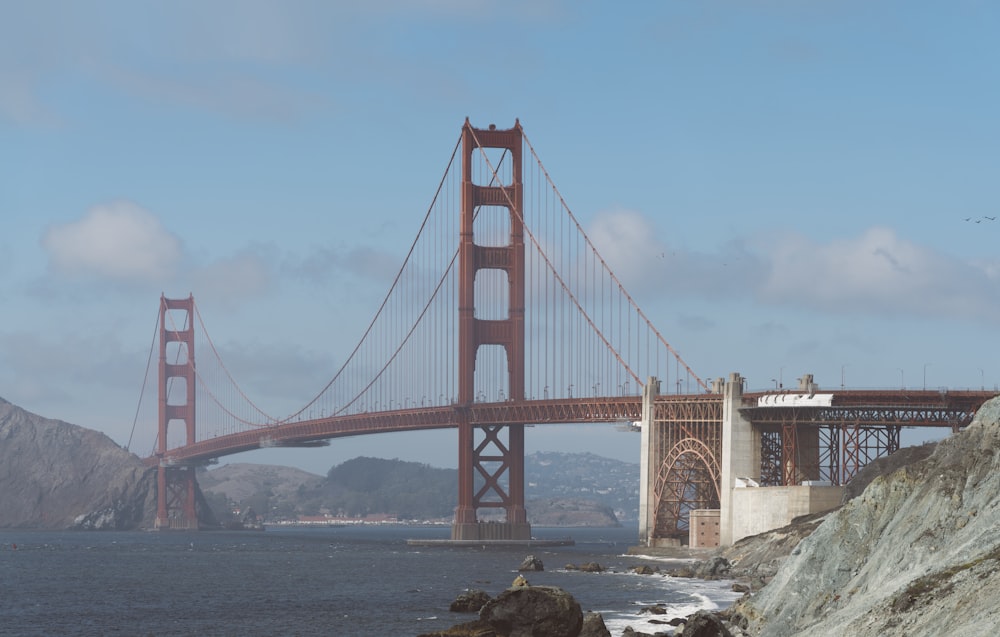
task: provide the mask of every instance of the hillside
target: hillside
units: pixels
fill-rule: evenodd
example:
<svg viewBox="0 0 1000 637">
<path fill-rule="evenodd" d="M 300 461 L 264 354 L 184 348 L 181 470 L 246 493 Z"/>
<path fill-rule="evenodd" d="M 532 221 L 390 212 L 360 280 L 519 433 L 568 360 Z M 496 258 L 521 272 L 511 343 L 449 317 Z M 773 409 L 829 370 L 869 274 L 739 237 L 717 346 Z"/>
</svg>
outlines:
<svg viewBox="0 0 1000 637">
<path fill-rule="evenodd" d="M 435 468 L 419 463 L 373 458 L 355 458 L 332 468 L 325 477 L 286 467 L 246 464 L 225 465 L 199 474 L 199 483 L 218 515 L 230 508 L 252 508 L 256 511 L 267 511 L 271 519 L 294 519 L 300 516 L 328 515 L 351 517 L 386 513 L 404 519 L 425 519 L 451 520 L 457 489 L 457 470 Z M 548 452 L 526 456 L 527 508 L 530 522 L 541 525 L 606 526 L 620 524 L 617 514 L 626 511 L 637 517 L 638 466 L 588 454 L 567 454 Z"/>
<path fill-rule="evenodd" d="M 48 419 L 24 410 L 0 398 L 0 528 L 63 529 L 73 527 L 82 528 L 127 529 L 152 526 L 155 514 L 155 471 L 148 469 L 137 456 L 124 450 L 104 434 L 61 421 Z"/>
<path fill-rule="evenodd" d="M 231 463 L 209 470 L 200 470 L 196 479 L 204 492 L 221 495 L 234 502 L 247 501 L 262 493 L 278 499 L 286 499 L 294 496 L 301 489 L 316 489 L 323 481 L 323 477 L 292 467 L 243 463 Z"/>
<path fill-rule="evenodd" d="M 734 609 L 749 621 L 748 634 L 764 637 L 789 637 L 806 634 L 817 637 L 885 637 L 909 635 L 993 635 L 1000 624 L 1000 611 L 992 601 L 1000 598 L 1000 513 L 1000 399 L 994 399 L 982 406 L 968 430 L 938 443 L 926 457 L 874 479 L 862 493 L 828 516 L 786 557 L 769 585 Z"/>
<path fill-rule="evenodd" d="M 637 523 L 639 500 L 639 463 L 628 463 L 590 453 L 536 452 L 525 456 L 526 498 L 528 502 L 559 499 L 583 500 L 595 502 L 613 511 L 616 518 L 622 522 Z"/>
</svg>

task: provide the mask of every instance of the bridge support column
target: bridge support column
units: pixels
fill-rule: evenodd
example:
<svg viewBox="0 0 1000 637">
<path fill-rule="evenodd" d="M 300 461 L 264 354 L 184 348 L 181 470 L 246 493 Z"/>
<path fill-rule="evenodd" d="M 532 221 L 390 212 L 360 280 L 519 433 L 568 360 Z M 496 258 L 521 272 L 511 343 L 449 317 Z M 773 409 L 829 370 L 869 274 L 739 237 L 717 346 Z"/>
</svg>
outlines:
<svg viewBox="0 0 1000 637">
<path fill-rule="evenodd" d="M 157 512 L 155 529 L 198 529 L 195 471 L 193 467 L 170 466 L 166 458 L 168 447 L 168 428 L 171 423 L 180 422 L 184 424 L 186 444 L 190 445 L 196 443 L 195 426 L 195 378 L 194 355 L 194 296 L 183 299 L 168 299 L 161 295 L 159 341 L 159 417 L 156 455 L 159 459 L 157 482 Z M 176 344 L 176 350 L 168 352 L 171 343 Z M 171 382 L 175 378 L 177 382 L 173 388 Z M 171 315 L 172 310 L 179 316 Z"/>
<path fill-rule="evenodd" d="M 651 536 L 655 527 L 653 516 L 655 509 L 655 503 L 650 499 L 655 497 L 654 491 L 651 487 L 655 482 L 659 462 L 659 458 L 651 459 L 650 454 L 656 446 L 651 443 L 654 435 L 655 397 L 659 395 L 660 381 L 654 377 L 649 377 L 643 389 L 642 415 L 641 419 L 640 480 L 639 509 L 639 543 L 644 546 L 651 546 Z"/>
<path fill-rule="evenodd" d="M 733 491 L 737 477 L 749 477 L 759 481 L 761 464 L 760 453 L 760 436 L 753 428 L 751 422 L 741 414 L 743 387 L 743 378 L 737 373 L 731 373 L 724 385 L 723 394 L 722 423 L 722 454 L 720 488 L 720 545 L 729 547 L 733 542 Z"/>
</svg>

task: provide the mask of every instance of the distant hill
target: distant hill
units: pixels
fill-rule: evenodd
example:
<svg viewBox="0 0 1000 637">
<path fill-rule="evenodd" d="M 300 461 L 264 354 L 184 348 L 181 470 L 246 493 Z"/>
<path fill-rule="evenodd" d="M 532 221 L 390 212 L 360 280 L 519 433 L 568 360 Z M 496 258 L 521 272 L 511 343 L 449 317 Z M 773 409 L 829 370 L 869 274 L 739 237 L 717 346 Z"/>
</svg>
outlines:
<svg viewBox="0 0 1000 637">
<path fill-rule="evenodd" d="M 208 493 L 220 494 L 237 503 L 253 497 L 260 492 L 265 492 L 276 498 L 287 498 L 295 494 L 299 488 L 314 489 L 324 482 L 323 477 L 292 467 L 243 463 L 233 463 L 220 466 L 211 470 L 200 471 L 197 478 L 202 490 Z"/>
<path fill-rule="evenodd" d="M 618 520 L 624 523 L 638 522 L 639 490 L 639 463 L 629 463 L 589 453 L 537 452 L 525 457 L 526 499 L 530 502 L 536 500 L 567 499 L 593 501 L 611 509 Z"/>
<path fill-rule="evenodd" d="M 286 467 L 246 464 L 225 465 L 199 474 L 199 483 L 218 516 L 224 517 L 226 510 L 251 508 L 259 512 L 268 512 L 268 519 L 295 519 L 300 516 L 328 515 L 353 518 L 376 514 L 387 514 L 406 519 L 450 521 L 453 515 L 457 490 L 457 470 L 442 469 L 419 463 L 360 457 L 331 468 L 326 477 Z M 526 506 L 530 522 L 541 525 L 607 526 L 638 519 L 638 466 L 589 454 L 569 454 L 546 452 L 526 456 Z"/>
</svg>

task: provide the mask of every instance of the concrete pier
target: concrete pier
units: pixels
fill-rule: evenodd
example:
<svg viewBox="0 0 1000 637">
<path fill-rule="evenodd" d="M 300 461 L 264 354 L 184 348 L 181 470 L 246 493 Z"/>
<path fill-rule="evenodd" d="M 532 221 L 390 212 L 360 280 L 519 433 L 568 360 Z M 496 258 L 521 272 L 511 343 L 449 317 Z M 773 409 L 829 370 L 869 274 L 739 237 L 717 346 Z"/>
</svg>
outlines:
<svg viewBox="0 0 1000 637">
<path fill-rule="evenodd" d="M 744 380 L 739 373 L 731 373 L 723 388 L 722 447 L 720 490 L 720 544 L 726 547 L 734 542 L 733 524 L 733 504 L 732 497 L 737 478 L 746 477 L 759 477 L 761 463 L 760 452 L 760 435 L 754 429 L 750 421 L 743 417 L 740 411 Z"/>
</svg>

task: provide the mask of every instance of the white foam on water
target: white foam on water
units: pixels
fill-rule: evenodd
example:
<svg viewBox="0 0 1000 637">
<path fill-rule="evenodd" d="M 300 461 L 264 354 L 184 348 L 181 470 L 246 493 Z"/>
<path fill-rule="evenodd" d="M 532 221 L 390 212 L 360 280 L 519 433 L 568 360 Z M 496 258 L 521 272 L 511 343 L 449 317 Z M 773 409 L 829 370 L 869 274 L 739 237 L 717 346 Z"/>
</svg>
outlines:
<svg viewBox="0 0 1000 637">
<path fill-rule="evenodd" d="M 715 580 L 711 581 L 667 576 L 645 575 L 635 575 L 639 577 L 658 577 L 664 591 L 670 591 L 674 596 L 678 593 L 687 595 L 689 599 L 676 602 L 664 602 L 660 600 L 637 600 L 633 602 L 635 608 L 634 612 L 619 609 L 598 611 L 602 614 L 606 626 L 613 635 L 619 635 L 625 628 L 631 626 L 635 631 L 651 633 L 662 632 L 672 633 L 673 627 L 666 623 L 671 619 L 684 618 L 700 610 L 718 610 L 726 608 L 743 595 L 731 590 L 732 580 Z M 651 614 L 642 610 L 657 605 L 661 606 L 667 611 L 663 614 Z"/>
</svg>

